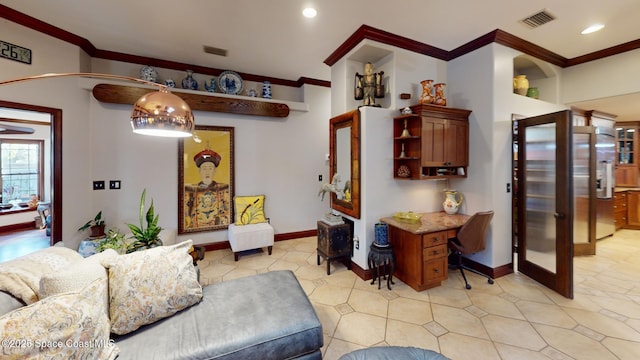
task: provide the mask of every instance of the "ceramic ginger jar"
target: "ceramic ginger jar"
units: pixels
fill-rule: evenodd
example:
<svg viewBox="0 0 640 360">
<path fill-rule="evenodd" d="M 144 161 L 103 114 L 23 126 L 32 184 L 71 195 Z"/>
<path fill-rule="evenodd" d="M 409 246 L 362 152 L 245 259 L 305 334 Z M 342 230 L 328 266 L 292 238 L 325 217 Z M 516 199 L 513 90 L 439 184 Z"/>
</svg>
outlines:
<svg viewBox="0 0 640 360">
<path fill-rule="evenodd" d="M 197 90 L 198 88 L 198 83 L 193 76 L 193 71 L 191 70 L 186 70 L 187 74 L 185 78 L 182 81 L 182 88 L 184 89 Z"/>
<path fill-rule="evenodd" d="M 443 203 L 443 209 L 447 214 L 452 215 L 457 213 L 461 204 L 462 204 L 463 198 L 462 194 L 461 194 L 455 190 L 445 190 L 445 199 Z"/>
<path fill-rule="evenodd" d="M 529 82 L 525 75 L 517 75 L 517 76 L 513 78 L 513 85 L 514 93 L 516 93 L 520 95 L 526 96 L 527 92 L 529 88 Z"/>
</svg>

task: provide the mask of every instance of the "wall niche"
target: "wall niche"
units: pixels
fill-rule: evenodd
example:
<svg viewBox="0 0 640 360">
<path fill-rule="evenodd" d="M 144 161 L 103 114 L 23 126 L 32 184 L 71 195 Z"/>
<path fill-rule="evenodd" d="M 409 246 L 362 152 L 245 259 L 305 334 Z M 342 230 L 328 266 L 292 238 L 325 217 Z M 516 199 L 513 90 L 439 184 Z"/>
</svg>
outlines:
<svg viewBox="0 0 640 360">
<path fill-rule="evenodd" d="M 538 88 L 538 100 L 559 104 L 559 80 L 555 66 L 531 56 L 523 54 L 518 56 L 513 59 L 513 76 L 521 75 L 525 75 L 529 82 L 529 88 Z"/>
</svg>

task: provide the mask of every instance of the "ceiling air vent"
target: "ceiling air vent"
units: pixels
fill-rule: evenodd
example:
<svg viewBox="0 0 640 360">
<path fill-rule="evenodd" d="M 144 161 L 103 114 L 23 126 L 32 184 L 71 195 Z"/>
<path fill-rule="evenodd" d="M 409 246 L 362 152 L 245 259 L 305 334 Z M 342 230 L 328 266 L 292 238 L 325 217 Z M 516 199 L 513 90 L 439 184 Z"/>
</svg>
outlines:
<svg viewBox="0 0 640 360">
<path fill-rule="evenodd" d="M 210 46 L 206 46 L 206 44 L 203 48 L 204 52 L 207 53 L 226 57 L 227 55 L 227 50 Z"/>
<path fill-rule="evenodd" d="M 555 19 L 555 16 L 554 16 L 546 10 L 542 10 L 520 21 L 525 24 L 531 28 L 535 28 L 545 24 Z"/>
</svg>

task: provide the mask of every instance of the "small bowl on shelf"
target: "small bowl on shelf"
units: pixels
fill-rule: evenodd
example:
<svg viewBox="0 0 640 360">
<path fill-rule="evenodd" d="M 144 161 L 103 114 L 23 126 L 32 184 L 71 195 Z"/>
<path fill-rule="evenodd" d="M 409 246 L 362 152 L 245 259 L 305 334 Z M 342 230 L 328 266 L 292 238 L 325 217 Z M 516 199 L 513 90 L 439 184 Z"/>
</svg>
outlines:
<svg viewBox="0 0 640 360">
<path fill-rule="evenodd" d="M 29 207 L 29 203 L 25 202 L 20 203 L 19 204 L 18 203 L 19 207 L 23 208 L 27 208 Z"/>
<path fill-rule="evenodd" d="M 7 210 L 12 208 L 13 206 L 13 204 L 0 204 L 0 210 Z"/>
</svg>

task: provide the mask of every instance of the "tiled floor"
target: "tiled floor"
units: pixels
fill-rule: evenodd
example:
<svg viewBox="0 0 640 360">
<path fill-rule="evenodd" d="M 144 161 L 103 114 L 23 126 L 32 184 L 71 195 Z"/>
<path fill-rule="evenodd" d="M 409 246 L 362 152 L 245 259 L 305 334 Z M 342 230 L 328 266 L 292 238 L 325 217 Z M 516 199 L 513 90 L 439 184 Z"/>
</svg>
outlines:
<svg viewBox="0 0 640 360">
<path fill-rule="evenodd" d="M 339 263 L 332 267 L 332 275 L 326 276 L 326 264 L 316 265 L 316 237 L 276 242 L 271 256 L 261 253 L 243 256 L 235 263 L 230 249 L 207 252 L 204 260 L 200 262 L 202 283 L 208 284 L 278 269 L 290 269 L 294 271 L 314 306 L 322 322 L 325 339 L 323 350 L 324 359 L 333 360 L 352 350 L 379 345 L 413 346 L 437 350 L 452 359 L 577 359 L 640 359 L 640 231 L 620 230 L 612 237 L 597 242 L 597 256 L 575 257 L 575 298 L 571 300 L 562 297 L 520 274 L 512 274 L 496 279 L 495 285 L 489 285 L 484 278 L 472 274 L 468 275 L 474 289 L 466 290 L 458 271 L 451 271 L 448 279 L 442 286 L 418 293 L 398 280 L 391 290 L 381 290 L 356 276 Z"/>
</svg>

